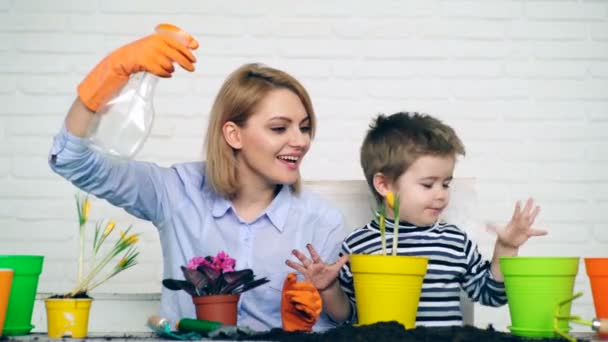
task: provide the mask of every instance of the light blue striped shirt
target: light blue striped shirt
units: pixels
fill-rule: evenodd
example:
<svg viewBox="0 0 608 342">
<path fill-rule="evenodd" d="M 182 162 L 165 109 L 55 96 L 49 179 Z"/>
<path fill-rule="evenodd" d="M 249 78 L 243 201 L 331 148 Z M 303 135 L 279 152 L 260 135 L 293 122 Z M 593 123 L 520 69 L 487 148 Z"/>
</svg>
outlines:
<svg viewBox="0 0 608 342">
<path fill-rule="evenodd" d="M 304 190 L 300 195 L 293 194 L 289 186 L 284 186 L 264 212 L 251 222 L 246 222 L 238 217 L 231 202 L 217 195 L 206 180 L 203 163 L 197 162 L 178 164 L 168 168 L 145 162 L 118 160 L 106 157 L 90 149 L 85 140 L 72 135 L 63 127 L 55 139 L 48 159 L 51 168 L 79 188 L 124 209 L 134 216 L 150 221 L 157 227 L 160 237 L 164 263 L 163 272 L 164 278 L 184 279 L 179 265 L 186 265 L 188 260 L 195 256 L 215 255 L 222 250 L 237 260 L 236 269 L 251 268 L 258 277 L 267 277 L 270 282 L 241 295 L 238 312 L 238 323 L 259 331 L 281 326 L 280 306 L 282 285 L 287 273 L 294 271 L 285 265 L 285 259 L 292 258 L 291 251 L 295 249 L 306 251 L 306 244 L 311 243 L 326 262 L 334 262 L 338 256 L 340 245 L 346 235 L 341 214 L 318 197 Z M 162 288 L 160 315 L 174 322 L 180 318 L 195 317 L 194 305 L 190 296 L 184 291 L 172 291 Z M 315 332 L 334 326 L 324 312 L 314 327 Z"/>
</svg>

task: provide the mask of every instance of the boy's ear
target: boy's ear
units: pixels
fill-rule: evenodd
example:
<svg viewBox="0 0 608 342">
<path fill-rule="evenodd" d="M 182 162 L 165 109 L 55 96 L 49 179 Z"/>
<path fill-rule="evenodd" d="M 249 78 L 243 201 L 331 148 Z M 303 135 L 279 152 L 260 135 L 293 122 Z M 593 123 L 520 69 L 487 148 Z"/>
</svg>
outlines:
<svg viewBox="0 0 608 342">
<path fill-rule="evenodd" d="M 374 173 L 373 181 L 373 185 L 375 189 L 382 197 L 386 197 L 386 194 L 390 191 L 392 191 L 389 180 L 383 173 L 379 172 L 375 174 Z"/>
<path fill-rule="evenodd" d="M 230 146 L 234 149 L 238 150 L 242 148 L 242 142 L 240 132 L 240 127 L 232 121 L 228 121 L 222 126 L 222 130 L 224 138 L 228 144 Z"/>
</svg>

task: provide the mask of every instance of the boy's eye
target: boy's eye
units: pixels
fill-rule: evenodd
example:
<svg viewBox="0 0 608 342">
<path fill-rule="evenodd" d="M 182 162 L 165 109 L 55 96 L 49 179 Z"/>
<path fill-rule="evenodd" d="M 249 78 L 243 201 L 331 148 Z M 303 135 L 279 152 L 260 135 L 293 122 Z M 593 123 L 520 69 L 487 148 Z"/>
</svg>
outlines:
<svg viewBox="0 0 608 342">
<path fill-rule="evenodd" d="M 450 183 L 445 183 L 444 182 L 443 187 L 447 189 L 450 188 Z"/>
<path fill-rule="evenodd" d="M 429 189 L 433 187 L 433 184 L 423 184 L 425 183 L 421 184 L 422 186 Z"/>
</svg>

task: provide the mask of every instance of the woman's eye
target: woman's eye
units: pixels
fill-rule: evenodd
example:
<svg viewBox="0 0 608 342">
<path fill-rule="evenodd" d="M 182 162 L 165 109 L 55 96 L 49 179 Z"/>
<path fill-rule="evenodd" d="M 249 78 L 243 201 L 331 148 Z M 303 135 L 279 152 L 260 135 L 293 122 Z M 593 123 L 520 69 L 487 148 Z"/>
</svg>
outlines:
<svg viewBox="0 0 608 342">
<path fill-rule="evenodd" d="M 305 133 L 309 133 L 311 131 L 311 127 L 309 126 L 304 126 L 300 127 L 301 132 Z"/>
<path fill-rule="evenodd" d="M 444 182 L 443 187 L 446 189 L 450 188 L 450 183 L 445 183 Z"/>
<path fill-rule="evenodd" d="M 432 188 L 433 185 L 431 184 L 421 184 L 422 186 L 429 189 Z"/>
<path fill-rule="evenodd" d="M 271 127 L 271 129 L 272 131 L 280 133 L 285 131 L 287 129 L 284 127 Z"/>
</svg>

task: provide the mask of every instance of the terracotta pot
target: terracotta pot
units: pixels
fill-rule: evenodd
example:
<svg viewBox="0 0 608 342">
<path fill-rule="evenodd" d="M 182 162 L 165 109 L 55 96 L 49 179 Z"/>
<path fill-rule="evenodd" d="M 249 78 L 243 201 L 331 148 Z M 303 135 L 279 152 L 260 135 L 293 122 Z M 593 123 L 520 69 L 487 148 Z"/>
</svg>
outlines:
<svg viewBox="0 0 608 342">
<path fill-rule="evenodd" d="M 197 319 L 201 320 L 214 321 L 219 322 L 225 325 L 236 325 L 237 321 L 237 308 L 240 295 L 236 294 L 231 294 L 229 295 L 214 295 L 193 297 L 193 302 L 195 305 Z"/>
</svg>

